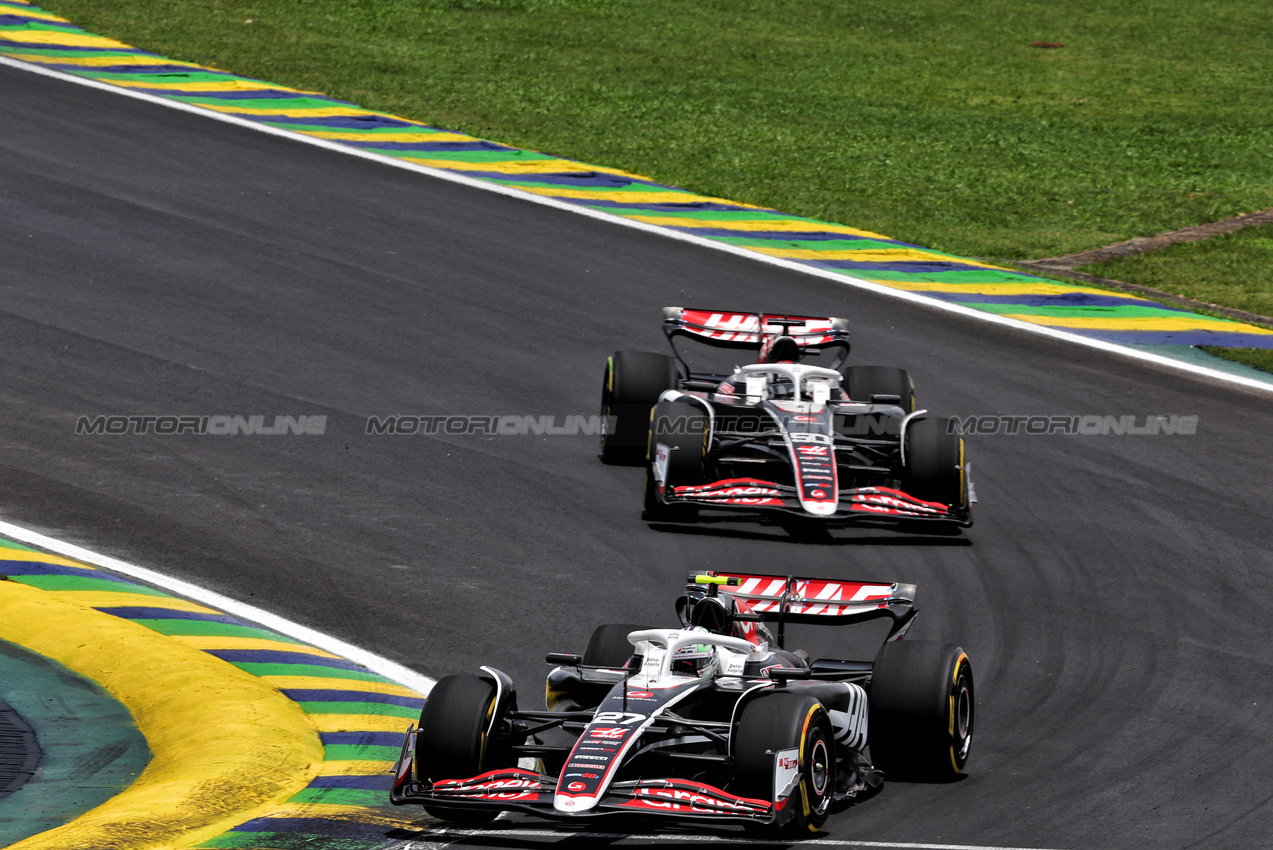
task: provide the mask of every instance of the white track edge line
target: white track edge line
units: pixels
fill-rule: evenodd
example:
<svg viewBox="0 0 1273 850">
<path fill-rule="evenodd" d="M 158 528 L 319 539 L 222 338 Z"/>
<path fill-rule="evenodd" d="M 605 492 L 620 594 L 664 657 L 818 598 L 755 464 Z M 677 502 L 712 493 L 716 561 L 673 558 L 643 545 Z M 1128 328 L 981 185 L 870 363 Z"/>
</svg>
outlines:
<svg viewBox="0 0 1273 850">
<path fill-rule="evenodd" d="M 355 662 L 378 674 L 426 695 L 434 684 L 434 680 L 395 662 L 265 610 L 208 590 L 198 585 L 163 574 L 5 521 L 0 520 L 0 535 L 82 562 L 133 578 L 248 621 Z"/>
<path fill-rule="evenodd" d="M 1018 330 L 1032 333 L 1231 384 L 1273 393 L 1272 383 L 1194 364 L 1166 356 L 1138 350 L 1057 329 L 1024 322 L 874 283 L 850 276 L 759 253 L 691 234 L 641 222 L 441 170 L 350 147 L 331 140 L 320 139 L 207 109 L 50 69 L 0 55 L 0 64 L 179 110 L 341 153 L 390 165 L 443 180 L 701 246 L 854 287 L 911 303 Z"/>
</svg>

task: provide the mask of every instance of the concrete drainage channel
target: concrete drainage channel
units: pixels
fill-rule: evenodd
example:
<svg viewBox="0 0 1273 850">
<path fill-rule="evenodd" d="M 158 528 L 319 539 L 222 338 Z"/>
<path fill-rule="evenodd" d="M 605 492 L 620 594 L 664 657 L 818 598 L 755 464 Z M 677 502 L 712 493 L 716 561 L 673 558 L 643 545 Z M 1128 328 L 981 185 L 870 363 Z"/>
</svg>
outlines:
<svg viewBox="0 0 1273 850">
<path fill-rule="evenodd" d="M 0 801 L 21 787 L 35 772 L 41 758 L 41 751 L 32 729 L 8 703 L 0 699 Z M 0 831 L 0 843 L 6 840 L 4 834 Z M 0 813 L 0 819 L 6 817 Z"/>
<path fill-rule="evenodd" d="M 423 694 L 358 663 L 205 604 L 176 596 L 77 561 L 0 539 L 0 697 L 10 701 L 13 736 L 6 760 L 12 793 L 0 800 L 0 843 L 21 850 L 126 847 L 300 847 L 326 836 L 341 835 L 343 848 L 380 847 L 393 831 L 419 832 L 418 812 L 392 808 L 387 801 L 391 767 L 407 725 L 419 716 Z M 32 748 L 24 726 L 33 730 L 40 748 Z"/>
</svg>

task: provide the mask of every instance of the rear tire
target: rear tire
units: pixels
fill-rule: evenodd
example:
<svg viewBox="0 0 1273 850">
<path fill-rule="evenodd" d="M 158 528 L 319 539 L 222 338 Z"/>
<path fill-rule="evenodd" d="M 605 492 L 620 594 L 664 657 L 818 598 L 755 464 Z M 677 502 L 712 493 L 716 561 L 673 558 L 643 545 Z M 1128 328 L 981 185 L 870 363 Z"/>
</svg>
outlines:
<svg viewBox="0 0 1273 850">
<path fill-rule="evenodd" d="M 808 695 L 791 692 L 776 692 L 759 696 L 744 707 L 735 733 L 733 747 L 736 785 L 739 795 L 772 801 L 774 797 L 774 753 L 797 749 L 799 783 L 791 802 L 796 817 L 786 827 L 791 833 L 802 834 L 816 833 L 826 820 L 834 796 L 835 778 L 835 746 L 833 729 L 825 709 L 817 699 Z"/>
<path fill-rule="evenodd" d="M 967 511 L 969 505 L 967 477 L 965 473 L 963 439 L 956 433 L 949 433 L 951 420 L 942 417 L 913 420 L 906 427 L 905 471 L 904 490 L 915 498 L 943 503 L 956 510 Z"/>
<path fill-rule="evenodd" d="M 621 669 L 635 653 L 635 648 L 627 639 L 628 634 L 644 627 L 630 624 L 607 624 L 596 627 L 584 648 L 582 664 L 586 666 L 594 666 Z"/>
<path fill-rule="evenodd" d="M 679 377 L 675 359 L 669 356 L 642 352 L 621 351 L 608 358 L 603 378 L 601 414 L 607 424 L 602 427 L 601 454 L 606 463 L 627 464 L 639 463 L 642 451 L 646 444 L 646 432 L 650 411 L 663 391 L 678 387 Z"/>
<path fill-rule="evenodd" d="M 854 366 L 846 370 L 845 388 L 851 401 L 869 403 L 873 394 L 895 395 L 899 397 L 899 406 L 907 413 L 915 411 L 915 397 L 913 381 L 906 370 L 897 367 L 875 366 Z"/>
<path fill-rule="evenodd" d="M 885 643 L 876 657 L 870 687 L 869 744 L 872 762 L 885 773 L 885 778 L 916 781 L 950 781 L 961 775 L 970 753 L 974 721 L 974 695 L 972 669 L 966 653 L 954 645 L 928 641 L 893 641 Z"/>
<path fill-rule="evenodd" d="M 516 766 L 517 760 L 512 752 L 502 753 L 490 745 L 486 732 L 494 710 L 495 687 L 490 682 L 473 675 L 455 675 L 442 678 L 430 692 L 421 713 L 414 757 L 417 776 L 421 780 L 467 779 L 498 768 Z M 423 806 L 427 813 L 442 820 L 465 824 L 483 824 L 493 819 L 499 811 L 431 804 Z"/>
</svg>

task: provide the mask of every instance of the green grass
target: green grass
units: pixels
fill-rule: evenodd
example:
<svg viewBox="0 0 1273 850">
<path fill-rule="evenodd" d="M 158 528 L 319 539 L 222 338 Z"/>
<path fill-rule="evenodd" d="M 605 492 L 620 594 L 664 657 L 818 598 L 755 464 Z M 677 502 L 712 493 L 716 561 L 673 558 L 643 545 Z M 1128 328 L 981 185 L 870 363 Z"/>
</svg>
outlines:
<svg viewBox="0 0 1273 850">
<path fill-rule="evenodd" d="M 1176 245 L 1140 256 L 1108 261 L 1081 268 L 1082 272 L 1168 291 L 1207 303 L 1236 308 L 1264 316 L 1273 316 L 1273 225 L 1248 228 L 1197 242 Z M 1203 346 L 1205 351 L 1273 373 L 1273 350 L 1211 347 Z M 1272 322 L 1259 324 L 1273 328 Z"/>
<path fill-rule="evenodd" d="M 1136 257 L 1111 260 L 1083 267 L 1078 271 L 1176 293 L 1203 302 L 1228 306 L 1264 316 L 1273 316 L 1273 225 L 1248 228 L 1197 242 L 1183 243 Z"/>
<path fill-rule="evenodd" d="M 636 172 L 695 191 L 852 225 L 959 255 L 1024 259 L 1060 255 L 1273 206 L 1273 3 L 1261 0 L 1096 0 L 1059 5 L 1048 0 L 991 0 L 975 4 L 935 0 L 807 0 L 797 4 L 770 0 L 64 0 L 41 4 L 90 29 L 152 51 L 332 96 L 509 144 Z M 1064 42 L 1063 49 L 1031 48 L 1035 41 Z M 1182 290 L 1169 279 L 1160 288 Z"/>
</svg>

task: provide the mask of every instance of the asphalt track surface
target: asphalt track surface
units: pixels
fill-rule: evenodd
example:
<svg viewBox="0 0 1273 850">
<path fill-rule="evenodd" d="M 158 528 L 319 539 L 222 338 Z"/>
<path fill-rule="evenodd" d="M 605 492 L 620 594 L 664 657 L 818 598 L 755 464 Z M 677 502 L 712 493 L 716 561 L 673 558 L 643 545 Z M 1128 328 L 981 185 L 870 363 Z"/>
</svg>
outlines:
<svg viewBox="0 0 1273 850">
<path fill-rule="evenodd" d="M 968 649 L 976 671 L 979 715 L 969 777 L 951 785 L 894 785 L 829 820 L 825 840 L 1065 848 L 1260 846 L 1273 830 L 1273 741 L 1270 736 L 1273 599 L 1268 395 L 910 305 L 769 266 L 0 66 L 0 404 L 0 501 L 4 518 L 239 598 L 439 677 L 489 663 L 514 675 L 527 708 L 539 702 L 546 650 L 576 651 L 599 622 L 671 623 L 673 600 L 688 568 L 707 567 L 909 581 L 919 584 L 917 638 L 950 639 Z M 591 436 L 366 436 L 367 416 L 466 414 L 568 415 L 595 412 L 603 360 L 614 349 L 660 350 L 659 308 L 670 304 L 852 317 L 855 362 L 907 366 L 916 379 L 921 406 L 953 415 L 1198 415 L 1195 436 L 976 435 L 967 439 L 979 501 L 974 528 L 956 537 L 861 528 L 824 534 L 772 524 L 649 525 L 640 519 L 641 470 L 601 465 Z M 327 415 L 323 436 L 75 435 L 79 415 Z M 595 846 L 596 839 L 562 839 L 561 826 L 514 818 L 515 834 L 463 838 L 456 847 Z M 842 634 L 799 635 L 814 654 L 837 654 Z"/>
</svg>

